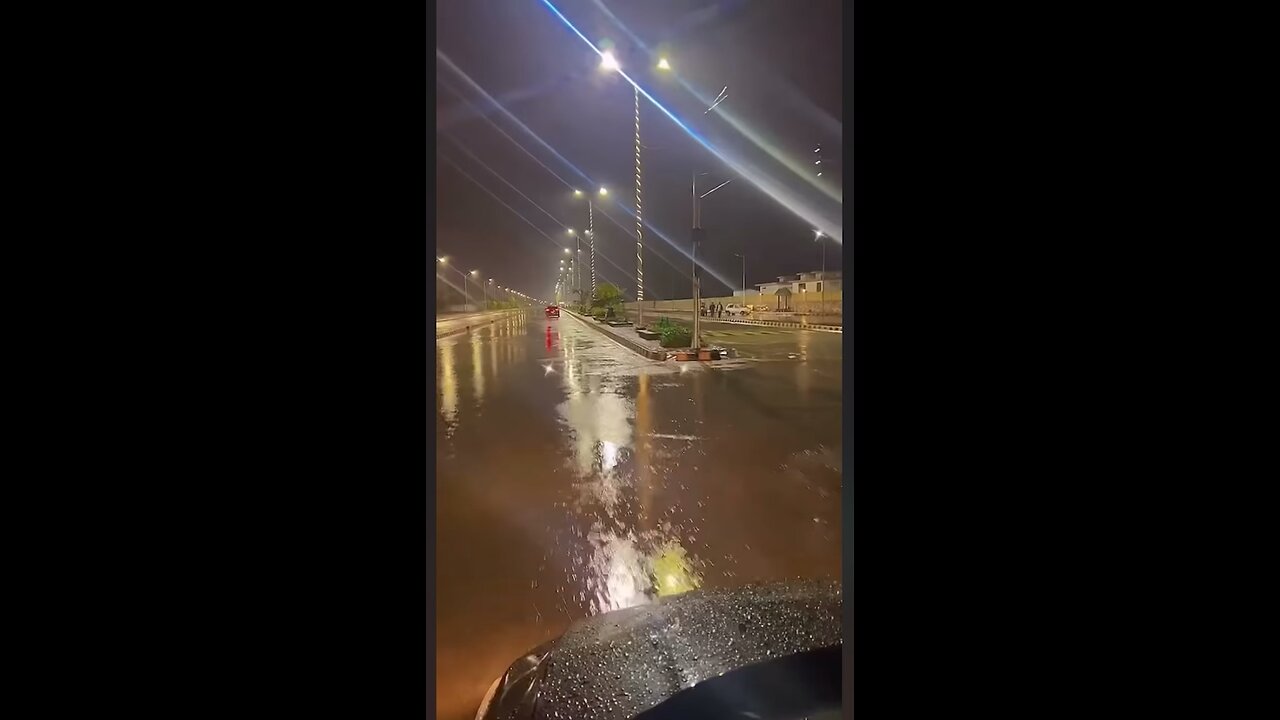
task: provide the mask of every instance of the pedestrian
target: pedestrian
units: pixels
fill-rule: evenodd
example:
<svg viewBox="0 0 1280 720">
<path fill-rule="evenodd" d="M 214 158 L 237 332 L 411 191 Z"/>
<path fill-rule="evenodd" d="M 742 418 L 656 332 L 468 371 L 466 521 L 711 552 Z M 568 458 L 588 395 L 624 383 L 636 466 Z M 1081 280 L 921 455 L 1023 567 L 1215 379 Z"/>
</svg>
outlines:
<svg viewBox="0 0 1280 720">
<path fill-rule="evenodd" d="M 717 317 L 723 317 L 724 306 L 722 302 L 718 304 L 717 313 Z"/>
</svg>

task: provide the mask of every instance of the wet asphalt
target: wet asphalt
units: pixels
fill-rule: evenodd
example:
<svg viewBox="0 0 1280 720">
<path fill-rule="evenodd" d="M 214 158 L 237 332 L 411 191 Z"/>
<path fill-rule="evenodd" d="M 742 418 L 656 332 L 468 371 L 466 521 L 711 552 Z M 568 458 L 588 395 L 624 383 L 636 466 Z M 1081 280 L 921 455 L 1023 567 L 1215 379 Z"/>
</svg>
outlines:
<svg viewBox="0 0 1280 720">
<path fill-rule="evenodd" d="M 437 716 L 470 720 L 489 685 L 522 653 L 561 634 L 572 620 L 700 587 L 735 587 L 752 581 L 839 577 L 841 478 L 841 335 L 755 327 L 710 327 L 705 341 L 735 349 L 737 358 L 713 363 L 656 362 L 639 357 L 574 318 L 548 319 L 537 311 L 505 315 L 493 324 L 436 340 L 436 550 Z"/>
</svg>

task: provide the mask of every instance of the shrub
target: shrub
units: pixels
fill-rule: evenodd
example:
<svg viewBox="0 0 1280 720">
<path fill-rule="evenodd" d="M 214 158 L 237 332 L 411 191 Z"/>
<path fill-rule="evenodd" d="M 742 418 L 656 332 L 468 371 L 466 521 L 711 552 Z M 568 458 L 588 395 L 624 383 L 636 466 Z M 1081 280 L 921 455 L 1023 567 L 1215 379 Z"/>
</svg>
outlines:
<svg viewBox="0 0 1280 720">
<path fill-rule="evenodd" d="M 690 329 L 668 323 L 664 328 L 660 326 L 659 331 L 661 335 L 660 345 L 665 348 L 682 347 L 687 347 L 691 346 L 692 340 L 692 333 Z"/>
</svg>

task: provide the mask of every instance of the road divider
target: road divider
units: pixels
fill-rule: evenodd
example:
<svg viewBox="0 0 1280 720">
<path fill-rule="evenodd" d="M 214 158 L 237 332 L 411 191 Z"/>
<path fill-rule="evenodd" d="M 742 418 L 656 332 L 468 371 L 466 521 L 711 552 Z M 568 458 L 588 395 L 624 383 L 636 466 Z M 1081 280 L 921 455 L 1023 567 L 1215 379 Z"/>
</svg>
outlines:
<svg viewBox="0 0 1280 720">
<path fill-rule="evenodd" d="M 568 315 L 588 327 L 601 334 L 623 347 L 649 359 L 663 361 L 667 359 L 668 350 L 662 348 L 654 349 L 644 344 L 637 338 L 628 337 L 620 332 L 612 332 L 612 328 L 608 327 L 566 308 L 562 308 L 561 317 Z M 634 333 L 634 329 L 630 325 L 623 328 Z"/>
</svg>

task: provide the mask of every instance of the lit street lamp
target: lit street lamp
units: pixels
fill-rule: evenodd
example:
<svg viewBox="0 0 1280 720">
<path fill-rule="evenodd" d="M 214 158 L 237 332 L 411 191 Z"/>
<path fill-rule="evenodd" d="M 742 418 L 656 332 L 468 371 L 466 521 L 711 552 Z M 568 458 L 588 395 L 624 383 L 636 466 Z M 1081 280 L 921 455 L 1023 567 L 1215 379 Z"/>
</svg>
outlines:
<svg viewBox="0 0 1280 720">
<path fill-rule="evenodd" d="M 596 290 L 595 261 L 594 244 L 593 217 L 593 200 L 588 196 L 588 227 L 587 234 L 589 242 L 591 286 L 593 297 Z M 583 197 L 584 193 L 580 190 L 574 189 L 574 197 L 579 198 Z M 607 196 L 608 192 L 606 188 L 602 187 L 599 190 L 599 195 L 603 197 Z"/>
<path fill-rule="evenodd" d="M 643 219 L 642 172 L 640 130 L 640 96 L 638 84 L 623 74 L 620 65 L 612 52 L 606 51 L 601 54 L 601 69 L 608 71 L 615 71 L 622 75 L 633 86 L 634 126 L 634 177 L 636 232 L 637 237 L 636 250 L 637 256 L 636 295 L 638 314 L 635 327 L 642 330 L 645 326 L 643 308 L 644 290 L 643 255 Z M 661 57 L 657 66 L 660 70 L 670 70 L 671 66 L 666 58 Z"/>
<path fill-rule="evenodd" d="M 464 305 L 464 309 L 469 303 L 467 292 L 467 274 L 448 265 L 448 257 L 437 257 L 438 263 L 442 266 L 453 270 L 461 275 L 463 279 Z M 476 275 L 479 271 L 472 271 L 471 275 Z"/>
</svg>

